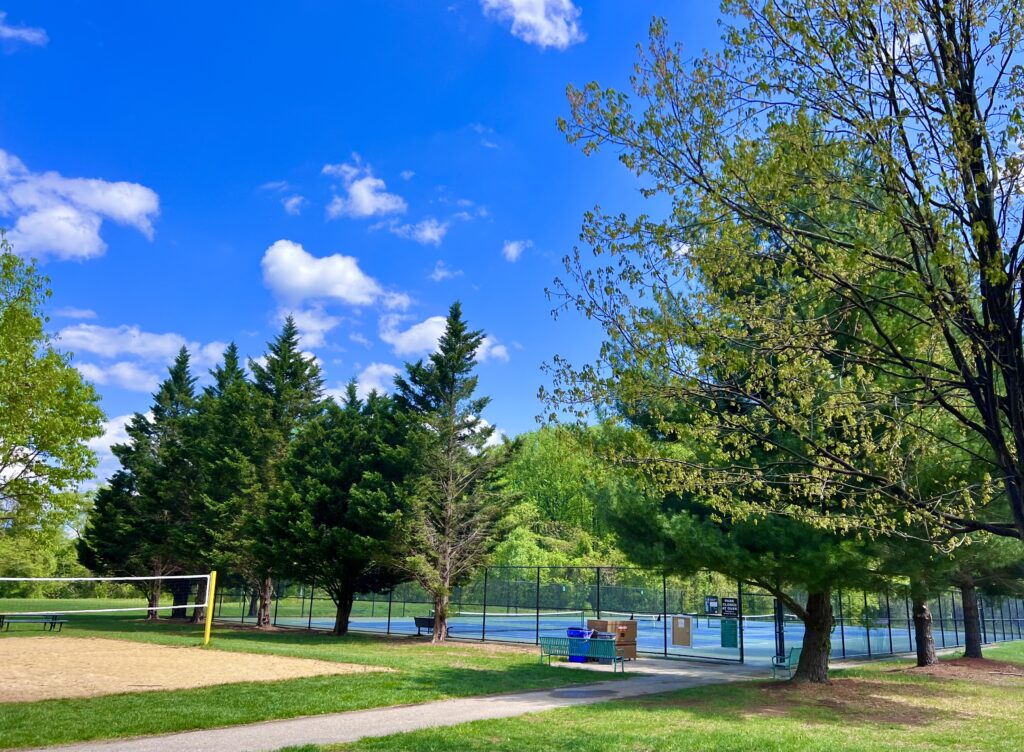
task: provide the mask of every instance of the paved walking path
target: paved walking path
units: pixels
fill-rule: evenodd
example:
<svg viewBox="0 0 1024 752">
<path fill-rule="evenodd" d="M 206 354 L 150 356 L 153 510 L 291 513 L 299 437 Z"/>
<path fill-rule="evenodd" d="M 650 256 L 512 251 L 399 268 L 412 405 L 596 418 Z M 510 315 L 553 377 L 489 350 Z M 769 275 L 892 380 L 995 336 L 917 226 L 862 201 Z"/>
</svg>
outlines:
<svg viewBox="0 0 1024 752">
<path fill-rule="evenodd" d="M 631 665 L 631 678 L 619 681 L 604 681 L 555 689 L 502 695 L 445 700 L 413 705 L 347 712 L 124 740 L 93 742 L 46 748 L 47 752 L 165 752 L 169 750 L 195 752 L 268 752 L 292 745 L 342 743 L 360 739 L 478 720 L 504 718 L 570 706 L 581 705 L 765 676 L 765 667 L 702 665 L 642 660 Z M 554 666 L 551 671 L 566 669 Z"/>
</svg>

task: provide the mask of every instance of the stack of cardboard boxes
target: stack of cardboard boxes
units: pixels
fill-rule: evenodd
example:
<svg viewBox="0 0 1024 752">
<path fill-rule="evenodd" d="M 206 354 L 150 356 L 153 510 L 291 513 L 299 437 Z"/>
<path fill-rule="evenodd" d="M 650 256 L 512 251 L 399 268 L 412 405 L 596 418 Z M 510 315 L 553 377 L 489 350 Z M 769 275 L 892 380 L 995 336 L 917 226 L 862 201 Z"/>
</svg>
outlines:
<svg viewBox="0 0 1024 752">
<path fill-rule="evenodd" d="M 587 628 L 600 632 L 616 634 L 616 646 L 621 648 L 624 658 L 628 660 L 635 660 L 637 656 L 637 622 L 633 620 L 611 620 L 591 619 L 587 621 Z"/>
</svg>

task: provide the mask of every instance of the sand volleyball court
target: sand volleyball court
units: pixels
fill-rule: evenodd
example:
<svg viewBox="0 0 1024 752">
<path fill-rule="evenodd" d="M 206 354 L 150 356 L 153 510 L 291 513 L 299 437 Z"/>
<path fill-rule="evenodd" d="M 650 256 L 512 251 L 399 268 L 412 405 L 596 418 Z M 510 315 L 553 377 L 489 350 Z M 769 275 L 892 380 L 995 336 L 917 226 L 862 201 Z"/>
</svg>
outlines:
<svg viewBox="0 0 1024 752">
<path fill-rule="evenodd" d="M 0 663 L 3 679 L 0 683 L 0 702 L 27 702 L 47 699 L 87 697 L 119 693 L 182 689 L 229 683 L 260 681 L 267 682 L 295 678 L 389 670 L 377 667 L 310 659 L 151 644 L 130 641 L 98 638 L 80 638 L 48 635 L 35 637 L 17 637 L 0 639 Z"/>
</svg>

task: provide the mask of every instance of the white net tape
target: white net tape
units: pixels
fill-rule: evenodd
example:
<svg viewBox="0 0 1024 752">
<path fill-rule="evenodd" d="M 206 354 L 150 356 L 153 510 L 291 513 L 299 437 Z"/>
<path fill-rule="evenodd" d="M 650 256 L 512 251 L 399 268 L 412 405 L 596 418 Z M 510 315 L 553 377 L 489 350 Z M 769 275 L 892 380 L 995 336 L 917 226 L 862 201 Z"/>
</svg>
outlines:
<svg viewBox="0 0 1024 752">
<path fill-rule="evenodd" d="M 0 577 L 0 583 L 40 584 L 45 583 L 107 583 L 154 587 L 159 592 L 173 592 L 175 583 L 186 581 L 200 585 L 196 590 L 197 599 L 175 604 L 162 602 L 157 605 L 132 606 L 128 605 L 108 608 L 77 607 L 67 608 L 68 603 L 62 603 L 66 598 L 58 597 L 27 598 L 34 603 L 43 600 L 54 603 L 54 607 L 42 611 L 5 608 L 0 608 L 0 613 L 21 617 L 34 616 L 49 616 L 55 614 L 91 614 L 133 612 L 145 612 L 205 608 L 210 605 L 212 597 L 210 586 L 211 574 L 181 575 L 126 577 Z M 23 598 L 14 597 L 2 599 L 9 604 L 15 603 Z M 191 595 L 192 586 L 190 583 L 186 595 Z M 198 595 L 202 595 L 202 601 L 198 600 Z"/>
</svg>

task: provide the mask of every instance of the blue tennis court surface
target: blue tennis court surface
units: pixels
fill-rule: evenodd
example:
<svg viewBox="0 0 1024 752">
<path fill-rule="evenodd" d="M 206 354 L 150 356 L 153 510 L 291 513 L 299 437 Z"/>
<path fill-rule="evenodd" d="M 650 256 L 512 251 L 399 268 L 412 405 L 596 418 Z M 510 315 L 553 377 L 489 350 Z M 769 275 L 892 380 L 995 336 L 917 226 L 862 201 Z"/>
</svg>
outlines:
<svg viewBox="0 0 1024 752">
<path fill-rule="evenodd" d="M 564 614 L 541 614 L 539 620 L 536 613 L 510 614 L 488 614 L 486 618 L 475 615 L 471 618 L 454 615 L 449 621 L 449 634 L 451 638 L 534 644 L 539 636 L 565 636 L 566 628 L 585 626 L 587 619 L 596 618 L 595 614 L 572 612 Z M 688 647 L 672 645 L 671 624 L 657 617 L 637 617 L 637 648 L 639 653 L 664 656 L 740 660 L 740 648 L 722 647 L 721 618 L 692 615 L 692 645 Z M 841 633 L 836 629 L 832 636 L 833 657 L 845 656 L 882 654 L 913 651 L 912 636 L 904 629 L 890 630 L 888 626 L 872 627 L 845 626 Z M 749 662 L 768 662 L 776 653 L 775 622 L 761 617 L 743 619 L 743 659 Z M 413 617 L 393 617 L 389 623 L 387 617 L 355 616 L 350 621 L 350 631 L 415 635 L 417 631 Z M 282 617 L 277 620 L 278 626 L 310 627 L 327 630 L 333 629 L 333 619 L 328 617 Z M 798 647 L 802 642 L 804 630 L 800 621 L 787 621 L 784 628 L 786 647 Z M 602 614 L 602 618 L 625 619 L 629 616 Z"/>
</svg>

